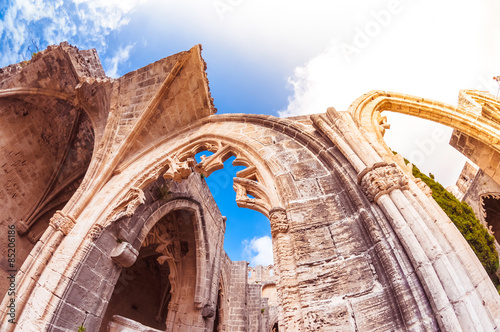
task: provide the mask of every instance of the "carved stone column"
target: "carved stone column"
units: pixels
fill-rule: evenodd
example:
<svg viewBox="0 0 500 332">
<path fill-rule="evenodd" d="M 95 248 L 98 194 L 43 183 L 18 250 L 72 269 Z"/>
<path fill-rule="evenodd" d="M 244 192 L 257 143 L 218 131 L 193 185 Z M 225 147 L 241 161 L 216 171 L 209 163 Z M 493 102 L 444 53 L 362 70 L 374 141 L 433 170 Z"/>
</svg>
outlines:
<svg viewBox="0 0 500 332">
<path fill-rule="evenodd" d="M 286 210 L 280 207 L 275 207 L 270 210 L 269 215 L 273 240 L 273 248 L 275 263 L 276 274 L 278 278 L 277 287 L 278 296 L 282 305 L 278 307 L 279 313 L 280 330 L 285 330 L 285 327 L 290 329 L 290 331 L 297 331 L 302 330 L 302 321 L 300 297 L 298 287 L 298 283 L 296 275 L 296 269 L 297 267 L 294 255 L 294 245 L 293 238 L 289 231 L 289 222 L 287 217 Z"/>
<path fill-rule="evenodd" d="M 395 165 L 380 164 L 367 169 L 359 174 L 358 180 L 363 191 L 369 200 L 377 203 L 383 211 L 406 251 L 429 299 L 439 325 L 442 330 L 449 331 L 456 331 L 461 330 L 463 326 L 471 326 L 465 307 L 470 306 L 467 300 L 459 296 L 454 298 L 455 302 L 450 301 L 449 294 L 461 294 L 460 290 L 456 288 L 454 284 L 457 279 L 452 270 L 448 269 L 449 263 L 445 262 L 446 268 L 436 269 L 434 264 L 448 259 L 442 254 L 442 250 L 418 214 L 414 210 L 411 204 L 402 192 L 409 189 L 407 176 Z M 455 314 L 453 302 L 465 313 L 461 319 Z M 447 284 L 443 285 L 442 280 L 448 280 Z"/>
</svg>

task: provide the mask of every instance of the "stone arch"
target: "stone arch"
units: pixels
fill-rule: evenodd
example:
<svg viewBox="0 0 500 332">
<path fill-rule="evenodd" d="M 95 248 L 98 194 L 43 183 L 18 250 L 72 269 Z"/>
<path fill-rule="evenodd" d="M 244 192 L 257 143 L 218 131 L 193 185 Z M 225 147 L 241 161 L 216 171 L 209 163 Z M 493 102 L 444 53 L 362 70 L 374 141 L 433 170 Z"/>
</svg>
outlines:
<svg viewBox="0 0 500 332">
<path fill-rule="evenodd" d="M 192 168 L 200 172 L 217 168 L 212 165 L 220 164 L 227 151 L 223 144 L 214 150 L 223 152 L 209 157 L 204 165 L 197 165 L 189 160 L 199 150 L 199 146 L 206 148 L 205 142 L 216 137 L 229 145 L 237 141 L 236 150 L 234 146 L 227 149 L 249 155 L 260 161 L 264 171 L 256 167 L 261 174 L 268 170 L 271 187 L 279 197 L 286 194 L 290 195 L 287 200 L 276 199 L 285 206 L 269 210 L 274 245 L 276 258 L 282 261 L 277 263 L 277 275 L 286 275 L 289 282 L 295 283 L 297 263 L 294 259 L 294 244 L 289 233 L 290 225 L 290 208 L 297 209 L 294 202 L 303 198 L 312 199 L 319 193 L 329 195 L 332 211 L 322 211 L 319 219 L 323 222 L 332 217 L 331 213 L 338 208 L 341 215 L 353 214 L 356 232 L 360 235 L 368 232 L 366 239 L 357 238 L 360 242 L 373 241 L 383 247 L 387 246 L 386 240 L 379 232 L 380 223 L 385 223 L 377 214 L 373 215 L 368 201 L 344 169 L 350 167 L 338 149 L 329 145 L 323 139 L 308 132 L 298 124 L 285 119 L 276 119 L 265 116 L 249 116 L 245 118 L 224 115 L 201 120 L 191 125 L 186 131 L 179 133 L 175 137 L 166 138 L 139 154 L 132 160 L 126 161 L 119 169 L 120 174 L 124 173 L 142 160 L 151 160 L 145 168 L 144 174 L 156 174 L 152 178 L 147 175 L 137 177 L 131 182 L 137 184 L 148 179 L 153 179 L 163 172 L 170 178 L 182 179 L 184 173 L 189 174 Z M 406 278 L 402 269 L 405 264 L 386 249 L 377 252 L 372 258 L 385 267 L 378 269 L 377 274 L 389 269 L 396 272 L 387 276 L 389 280 L 384 292 L 399 308 L 394 319 L 398 324 L 402 324 L 398 315 L 402 310 L 405 320 L 412 320 L 414 325 L 418 319 L 423 319 L 426 324 L 435 324 L 424 304 L 426 300 L 421 285 L 413 280 L 410 292 L 415 304 L 419 309 L 409 309 L 406 303 L 409 299 L 396 294 L 396 290 Z M 278 160 L 273 160 L 272 148 L 264 157 L 258 150 L 276 144 L 270 136 L 270 132 L 283 144 L 289 144 L 294 149 L 299 150 L 303 159 L 303 174 L 296 173 L 300 187 L 295 186 L 294 179 L 289 169 L 285 170 Z M 280 323 L 300 329 L 304 325 L 328 319 L 315 316 L 312 320 L 300 308 L 300 294 L 287 292 L 281 289 L 280 294 L 281 301 L 290 300 L 292 304 L 287 309 L 288 313 L 280 313 Z M 266 132 L 267 140 L 266 144 L 247 138 L 240 133 L 233 132 L 246 126 L 251 136 L 256 131 Z M 313 261 L 326 253 L 315 252 L 304 237 L 301 244 L 304 258 Z M 316 181 L 318 166 L 320 175 L 325 184 L 319 185 Z M 332 198 L 339 189 L 343 192 L 344 197 Z M 297 222 L 304 217 L 299 215 L 305 213 L 294 211 Z M 313 229 L 319 236 L 326 228 Z M 332 180 L 338 182 L 337 187 L 329 187 Z M 237 160 L 251 160 L 237 155 Z M 360 244 L 355 250 L 360 250 L 364 245 Z M 289 164 L 300 162 L 297 158 Z M 313 176 L 313 185 L 308 179 Z M 330 255 L 334 249 L 329 247 Z M 237 150 L 241 145 L 246 148 Z M 164 155 L 170 157 L 158 157 Z"/>
<path fill-rule="evenodd" d="M 486 224 L 486 226 L 489 231 L 495 238 L 498 244 L 500 241 L 500 193 L 496 192 L 494 193 L 490 192 L 481 194 L 479 198 L 479 203 L 483 220 Z"/>
<path fill-rule="evenodd" d="M 134 282 L 134 272 L 131 278 L 126 276 L 122 278 L 123 273 L 135 267 L 137 263 L 146 262 L 150 270 L 146 273 L 144 267 L 138 265 L 139 274 L 143 279 L 130 290 L 135 292 L 136 299 L 123 297 L 123 292 L 116 294 L 122 298 L 116 298 L 114 292 L 109 304 L 113 305 L 111 313 L 106 312 L 107 319 L 114 312 L 127 315 L 126 318 L 135 319 L 152 328 L 172 330 L 172 326 L 180 326 L 188 318 L 193 318 L 206 300 L 202 295 L 195 293 L 206 289 L 206 280 L 211 277 L 206 275 L 200 276 L 200 269 L 197 265 L 202 250 L 198 247 L 194 234 L 200 215 L 196 216 L 196 211 L 187 207 L 181 202 L 174 200 L 159 207 L 146 221 L 139 232 L 134 243 L 139 241 L 138 249 L 137 262 L 133 264 L 127 262 L 128 256 L 136 256 L 124 251 L 119 251 L 120 244 L 112 251 L 111 256 L 115 262 L 127 269 L 122 269 L 119 280 Z M 140 307 L 150 308 L 138 314 L 132 310 L 126 310 L 127 303 L 135 303 L 137 311 Z M 106 330 L 106 325 L 112 320 L 106 320 L 101 325 L 101 331 Z M 142 287 L 149 291 L 143 296 Z M 142 231 L 147 231 L 146 235 L 142 238 Z M 155 288 L 149 285 L 156 281 Z M 148 275 L 152 282 L 147 282 Z M 204 284 L 200 285 L 200 278 Z M 133 262 L 134 257 L 128 261 Z M 147 316 L 148 322 L 144 320 Z"/>
<path fill-rule="evenodd" d="M 189 178 L 194 170 L 202 171 L 220 163 L 219 155 L 198 166 L 189 159 L 194 145 L 208 139 L 203 133 L 209 132 L 229 145 L 236 140 L 242 154 L 251 154 L 265 167 L 257 170 L 261 175 L 268 171 L 271 181 L 266 183 L 266 188 L 275 191 L 283 205 L 269 209 L 276 261 L 278 292 L 281 303 L 288 303 L 279 314 L 279 326 L 299 330 L 321 325 L 336 324 L 337 328 L 349 328 L 350 320 L 343 318 L 351 316 L 345 298 L 355 298 L 359 306 L 354 309 L 360 315 L 364 315 L 362 304 L 367 305 L 376 299 L 384 310 L 390 312 L 386 323 L 397 329 L 403 326 L 437 328 L 436 318 L 429 303 L 433 290 L 427 296 L 421 284 L 427 280 L 418 277 L 414 270 L 421 266 L 430 267 L 428 263 L 420 264 L 408 248 L 419 244 L 413 238 L 402 245 L 398 241 L 406 241 L 392 230 L 389 217 L 364 194 L 355 182 L 365 174 L 371 174 L 376 168 L 369 168 L 358 174 L 357 163 L 351 161 L 352 155 L 345 155 L 341 141 L 329 140 L 310 129 L 312 122 L 320 130 L 326 130 L 315 116 L 307 119 L 308 127 L 294 121 L 262 116 L 250 116 L 244 119 L 233 115 L 212 117 L 198 121 L 185 130 L 163 139 L 120 166 L 112 179 L 101 189 L 106 196 L 95 195 L 93 201 L 106 208 L 88 210 L 81 216 L 98 220 L 94 226 L 98 229 L 138 214 L 143 208 L 146 185 L 164 177 L 182 182 Z M 310 278 L 316 273 L 324 275 L 325 289 L 308 292 L 300 291 L 315 282 Z M 346 271 L 346 283 L 339 287 L 334 285 L 336 279 L 324 271 Z M 76 223 L 73 234 L 92 233 L 90 226 Z M 388 177 L 401 176 L 389 165 L 382 163 L 375 166 L 389 168 Z M 323 298 L 344 298 L 325 308 Z M 191 148 L 187 156 L 181 155 L 187 146 Z M 301 300 L 311 304 L 306 308 L 301 307 Z M 365 279 L 360 284 L 357 278 L 362 275 Z M 225 151 L 223 143 L 216 151 Z M 396 186 L 392 190 L 407 190 Z M 375 287 L 376 281 L 381 283 L 382 287 Z M 378 315 L 376 311 L 370 311 L 370 315 Z M 447 311 L 447 319 L 454 314 Z M 304 272 L 312 270 L 312 275 Z"/>
<path fill-rule="evenodd" d="M 477 164 L 490 176 L 498 182 L 500 178 L 496 171 L 497 165 L 489 162 L 496 160 L 500 151 L 500 120 L 497 114 L 500 109 L 500 102 L 489 93 L 473 90 L 461 90 L 459 94 L 459 102 L 458 107 L 428 99 L 399 93 L 380 91 L 372 91 L 363 95 L 350 105 L 348 111 L 357 125 L 362 129 L 376 151 L 387 160 L 395 162 L 403 169 L 405 169 L 401 156 L 394 157 L 391 150 L 386 144 L 383 138 L 384 133 L 388 126 L 386 117 L 380 115 L 384 110 L 413 116 L 428 120 L 453 128 L 458 135 L 464 135 L 465 140 L 471 138 L 473 144 L 485 154 L 492 157 L 488 159 L 476 159 L 473 153 L 467 151 L 461 146 L 453 145 L 460 151 Z"/>
<path fill-rule="evenodd" d="M 378 112 L 391 107 L 390 94 L 375 91 L 364 95 L 351 105 L 348 112 L 338 112 L 333 108 L 329 108 L 325 114 L 311 116 L 312 121 L 322 134 L 336 144 L 358 173 L 358 182 L 369 199 L 381 207 L 406 250 L 415 269 L 425 261 L 435 265 L 437 260 L 442 260 L 447 267 L 443 269 L 435 269 L 424 272 L 426 277 L 420 279 L 426 289 L 427 297 L 433 305 L 451 308 L 445 316 L 436 315 L 440 329 L 471 329 L 481 322 L 489 329 L 498 324 L 496 312 L 499 304 L 496 298 L 496 292 L 490 281 L 482 279 L 485 274 L 478 260 L 474 255 L 463 238 L 434 200 L 429 199 L 429 188 L 422 183 L 413 180 L 410 168 L 406 166 L 401 156 L 394 156 L 381 137 L 385 128 L 385 121 Z M 429 111 L 434 115 L 430 102 L 419 108 L 419 101 L 409 96 L 406 101 L 402 98 L 393 104 L 405 109 Z M 479 308 L 481 296 L 492 298 L 492 302 L 480 310 L 472 308 Z M 440 282 L 445 274 L 455 280 L 452 284 Z M 407 227 L 412 239 L 405 237 L 401 230 Z M 418 264 L 417 252 L 421 252 L 423 260 Z M 436 296 L 439 292 L 441 298 L 449 299 L 440 303 Z M 429 284 L 430 277 L 436 281 L 433 285 Z M 456 255 L 457 252 L 467 252 L 467 255 Z M 464 306 L 470 308 L 465 311 L 458 306 Z M 405 207 L 412 206 L 411 213 Z M 481 273 L 483 277 L 477 278 L 477 273 Z M 400 211 L 392 210 L 395 205 Z M 467 315 L 458 314 L 467 311 Z M 458 259 L 462 263 L 455 263 Z"/>
<path fill-rule="evenodd" d="M 200 311 L 211 299 L 210 281 L 214 279 L 218 271 L 212 268 L 209 272 L 206 265 L 217 256 L 213 246 L 222 246 L 222 238 L 215 234 L 210 248 L 207 243 L 207 228 L 213 229 L 213 219 L 210 226 L 206 224 L 206 218 L 217 218 L 216 222 L 222 222 L 222 216 L 214 216 L 207 211 L 200 202 L 200 198 L 185 192 L 177 186 L 175 182 L 161 178 L 140 190 L 143 201 L 135 207 L 133 213 L 129 215 L 117 212 L 119 217 L 108 223 L 94 224 L 90 229 L 80 247 L 81 259 L 77 270 L 73 272 L 72 281 L 68 284 L 63 296 L 64 301 L 55 311 L 51 322 L 52 326 L 69 328 L 68 323 L 65 318 L 68 307 L 77 308 L 78 312 L 74 319 L 80 315 L 88 329 L 97 331 L 101 325 L 101 319 L 123 267 L 133 266 L 145 238 L 157 222 L 170 213 L 177 211 L 185 211 L 192 214 L 194 221 L 192 226 L 193 238 L 196 248 L 189 248 L 194 253 L 195 271 L 193 278 L 193 308 Z M 81 304 L 76 294 L 85 288 L 88 297 L 95 300 L 90 304 L 86 302 Z M 190 187 L 195 187 L 199 185 L 200 177 L 193 174 L 184 185 Z M 172 192 L 164 197 L 159 191 L 166 183 L 170 183 Z M 116 324 L 127 321 L 127 318 L 119 318 Z"/>
<path fill-rule="evenodd" d="M 288 195 L 283 207 L 275 207 L 269 211 L 273 236 L 275 256 L 279 258 L 276 269 L 280 279 L 278 285 L 286 283 L 293 286 L 279 289 L 281 300 L 292 303 L 280 316 L 280 324 L 298 328 L 329 319 L 320 315 L 329 314 L 325 308 L 308 308 L 320 312 L 312 316 L 307 312 L 302 312 L 300 301 L 301 294 L 295 293 L 298 286 L 297 274 L 298 266 L 305 264 L 317 265 L 318 259 L 326 256 L 331 269 L 338 264 L 352 264 L 336 262 L 337 253 L 330 239 L 324 237 L 324 233 L 331 233 L 330 222 L 340 220 L 337 224 L 344 232 L 348 232 L 355 244 L 352 248 L 344 248 L 340 251 L 342 255 L 356 254 L 358 266 L 352 267 L 361 274 L 373 276 L 377 273 L 385 274 L 384 270 L 391 270 L 395 272 L 387 277 L 389 281 L 376 296 L 387 305 L 394 302 L 401 307 L 393 313 L 392 321 L 401 325 L 399 310 L 414 317 L 428 317 L 429 313 L 423 304 L 426 300 L 418 281 L 413 280 L 410 292 L 422 306 L 417 309 L 403 306 L 403 302 L 413 301 L 405 296 L 397 298 L 396 288 L 401 287 L 405 280 L 403 267 L 406 263 L 390 252 L 384 239 L 379 232 L 384 220 L 372 212 L 368 201 L 357 187 L 349 174 L 341 169 L 351 169 L 339 152 L 320 137 L 308 133 L 295 122 L 261 116 L 257 116 L 245 121 L 238 117 L 222 116 L 199 124 L 175 141 L 165 140 L 118 171 L 110 183 L 110 189 L 102 188 L 107 197 L 96 196 L 94 200 L 107 209 L 101 211 L 92 208 L 85 216 L 99 221 L 91 227 L 76 223 L 74 235 L 84 231 L 91 238 L 107 227 L 123 218 L 127 219 L 141 213 L 144 206 L 144 189 L 158 178 L 164 177 L 181 181 L 190 175 L 196 165 L 189 165 L 189 158 L 181 161 L 177 152 L 203 135 L 199 132 L 210 131 L 230 143 L 235 141 L 235 133 L 228 130 L 245 124 L 250 135 L 254 135 L 256 129 L 262 136 L 266 144 L 257 142 L 249 137 L 236 136 L 239 146 L 246 147 L 240 151 L 246 153 L 251 149 L 271 147 L 264 153 L 253 152 L 256 157 L 260 159 L 272 180 L 271 187 L 281 195 Z M 292 150 L 294 155 L 284 163 L 274 160 L 274 150 L 278 145 Z M 309 240 L 317 236 L 323 239 L 326 249 L 320 253 Z M 377 253 L 368 254 L 369 260 L 360 254 L 372 246 L 364 242 L 378 244 L 381 249 Z M 348 292 L 354 294 L 365 294 L 372 281 Z M 297 230 L 306 227 L 311 236 L 303 237 Z M 331 207 L 326 210 L 313 208 L 325 203 Z M 315 201 L 310 205 L 303 205 L 302 199 Z M 339 315 L 344 315 L 346 308 L 338 307 Z M 301 262 L 295 261 L 296 249 L 299 253 Z M 376 272 L 370 268 L 369 261 L 377 266 Z M 292 166 L 302 161 L 299 168 Z M 308 294 L 308 300 L 317 301 Z M 121 183 L 119 191 L 115 183 Z M 215 130 L 209 126 L 220 127 Z M 323 197 L 317 198 L 316 193 Z"/>
<path fill-rule="evenodd" d="M 225 219 L 209 204 L 210 194 L 198 185 L 201 177 L 193 172 L 208 174 L 219 167 L 222 161 L 233 153 L 246 168 L 235 181 L 240 204 L 262 212 L 270 218 L 276 261 L 278 295 L 283 306 L 278 319 L 281 330 L 356 330 L 492 330 L 500 325 L 500 304 L 498 294 L 465 244 L 456 238 L 456 230 L 412 179 L 404 175 L 404 165 L 394 164 L 378 141 L 376 132 L 364 127 L 355 117 L 355 111 L 340 113 L 331 108 L 324 114 L 283 119 L 260 115 L 231 115 L 215 116 L 199 46 L 160 61 L 113 81 L 106 80 L 95 68 L 99 60 L 64 45 L 36 56 L 22 71 L 30 80 L 21 84 L 74 93 L 78 105 L 96 115 L 97 146 L 88 175 L 68 204 L 54 215 L 38 246 L 19 274 L 18 326 L 7 322 L 7 296 L 2 303 L 2 330 L 74 330 L 84 321 L 88 330 L 96 330 L 121 268 L 134 262 L 140 242 L 136 240 L 148 216 L 167 201 L 190 193 L 194 201 L 201 202 L 210 236 L 205 236 L 213 271 L 207 279 L 206 304 L 198 312 L 192 327 L 206 331 L 213 326 L 213 307 L 222 269 L 215 263 L 224 261 L 222 246 Z M 418 101 L 388 100 L 388 95 L 375 94 L 361 97 L 352 107 L 357 110 L 372 108 L 367 124 L 377 130 L 385 127 L 383 118 L 372 110 L 381 105 L 417 109 L 428 112 L 429 102 L 419 109 Z M 496 118 L 487 98 L 470 93 L 460 100 L 462 109 L 480 117 L 485 137 L 492 134 L 486 126 Z M 49 82 L 39 82 L 36 75 L 26 75 L 48 53 L 55 59 L 50 65 L 70 62 L 70 84 L 65 84 L 67 71 L 52 69 Z M 239 285 L 246 289 L 246 262 L 232 262 Z M 192 161 L 192 152 L 201 148 L 212 148 L 216 153 L 199 163 Z M 176 189 L 174 194 L 157 195 L 150 190 L 168 182 Z M 8 69 L 13 73 L 5 87 L 21 85 L 17 77 L 22 66 Z M 233 291 L 232 299 L 244 308 L 246 300 Z M 237 321 L 244 326 L 248 316 Z"/>
<path fill-rule="evenodd" d="M 177 198 L 161 206 L 150 215 L 144 223 L 134 242 L 143 243 L 147 235 L 158 221 L 164 216 L 173 211 L 181 210 L 190 211 L 195 215 L 195 220 L 199 221 L 194 223 L 194 234 L 197 254 L 196 257 L 196 280 L 194 301 L 197 308 L 201 308 L 205 304 L 203 299 L 207 296 L 204 281 L 207 277 L 207 262 L 208 256 L 206 238 L 206 226 L 200 204 L 194 201 L 184 198 Z"/>
<path fill-rule="evenodd" d="M 498 142 L 500 137 L 498 133 L 497 125 L 487 119 L 491 111 L 484 111 L 484 104 L 489 103 L 488 110 L 500 107 L 500 103 L 493 97 L 479 91 L 461 90 L 459 97 L 460 102 L 458 107 L 428 99 L 399 93 L 380 91 L 372 91 L 360 97 L 352 103 L 348 110 L 358 125 L 368 131 L 368 135 L 376 135 L 378 141 L 382 141 L 386 119 L 379 114 L 384 111 L 390 111 L 414 116 L 449 126 L 481 141 L 490 146 L 500 153 Z M 487 118 L 478 121 L 481 116 Z"/>
</svg>

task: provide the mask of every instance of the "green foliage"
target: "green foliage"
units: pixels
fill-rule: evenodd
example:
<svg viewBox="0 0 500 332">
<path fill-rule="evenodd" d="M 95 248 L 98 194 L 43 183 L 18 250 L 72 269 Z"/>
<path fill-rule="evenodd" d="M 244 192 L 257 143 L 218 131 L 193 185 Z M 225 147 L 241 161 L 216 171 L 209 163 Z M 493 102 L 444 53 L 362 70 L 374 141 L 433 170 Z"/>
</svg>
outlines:
<svg viewBox="0 0 500 332">
<path fill-rule="evenodd" d="M 262 308 L 261 311 L 262 315 L 265 311 L 265 308 Z"/>
<path fill-rule="evenodd" d="M 86 329 L 83 325 L 82 323 L 81 327 L 80 325 L 77 332 L 85 332 L 86 330 Z"/>
<path fill-rule="evenodd" d="M 475 216 L 471 207 L 466 202 L 461 202 L 450 193 L 439 183 L 434 180 L 432 174 L 430 178 L 424 174 L 415 166 L 413 166 L 413 175 L 423 180 L 432 190 L 432 196 L 439 205 L 449 217 L 459 230 L 467 241 L 481 262 L 483 266 L 488 273 L 493 278 L 499 266 L 499 258 L 494 246 L 494 238 L 487 231 Z"/>
</svg>

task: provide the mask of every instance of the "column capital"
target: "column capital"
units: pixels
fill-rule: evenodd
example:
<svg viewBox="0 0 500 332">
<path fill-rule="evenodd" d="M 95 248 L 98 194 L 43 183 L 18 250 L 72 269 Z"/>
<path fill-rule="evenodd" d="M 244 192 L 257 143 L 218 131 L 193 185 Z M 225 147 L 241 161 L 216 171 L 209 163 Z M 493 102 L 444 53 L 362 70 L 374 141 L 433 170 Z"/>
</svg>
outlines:
<svg viewBox="0 0 500 332">
<path fill-rule="evenodd" d="M 60 231 L 65 235 L 69 234 L 69 233 L 76 223 L 76 221 L 72 217 L 65 214 L 61 211 L 59 210 L 58 209 L 50 220 L 50 224 L 55 230 L 59 230 Z"/>
<path fill-rule="evenodd" d="M 363 191 L 370 201 L 376 202 L 380 196 L 387 194 L 396 189 L 408 189 L 408 179 L 404 173 L 394 164 L 384 165 L 376 166 L 363 173 L 359 181 L 359 183 Z"/>
<path fill-rule="evenodd" d="M 288 231 L 289 225 L 288 219 L 287 217 L 286 210 L 283 208 L 279 207 L 275 207 L 271 209 L 269 213 L 269 217 L 271 225 L 271 232 L 273 236 L 278 233 L 281 232 L 283 233 Z"/>
</svg>

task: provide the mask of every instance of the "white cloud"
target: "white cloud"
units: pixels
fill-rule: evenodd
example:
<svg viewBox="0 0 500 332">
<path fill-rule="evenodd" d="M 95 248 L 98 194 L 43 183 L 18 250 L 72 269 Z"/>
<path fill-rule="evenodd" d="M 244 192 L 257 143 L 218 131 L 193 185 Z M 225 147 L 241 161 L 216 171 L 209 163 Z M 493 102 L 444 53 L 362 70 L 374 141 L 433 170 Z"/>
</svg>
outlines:
<svg viewBox="0 0 500 332">
<path fill-rule="evenodd" d="M 496 85 L 487 83 L 499 72 L 500 44 L 485 37 L 500 32 L 500 22 L 492 19 L 490 13 L 498 5 L 488 0 L 484 0 L 473 6 L 465 1 L 431 3 L 425 0 L 420 2 L 398 1 L 400 7 L 391 14 L 388 2 L 380 7 L 360 5 L 359 18 L 348 33 L 338 33 L 324 51 L 296 69 L 288 81 L 292 92 L 287 107 L 279 112 L 279 116 L 290 116 L 325 112 L 330 105 L 344 112 L 356 98 L 371 90 L 389 90 L 428 98 L 456 105 L 460 89 L 487 89 L 496 94 Z M 392 129 L 387 132 L 386 141 L 390 147 L 407 157 L 422 155 L 422 142 L 427 142 L 430 133 L 438 129 L 440 125 L 428 122 L 420 122 L 410 117 L 391 117 Z M 447 140 L 438 143 L 419 160 L 418 166 L 435 174 L 437 179 L 447 185 L 455 183 L 465 159 L 450 147 Z M 447 11 L 453 8 L 453 16 Z M 435 164 L 439 159 L 444 164 Z M 401 128 L 395 136 L 391 134 Z"/>
<path fill-rule="evenodd" d="M 118 67 L 119 65 L 124 63 L 128 60 L 130 56 L 130 52 L 134 45 L 132 44 L 128 45 L 124 48 L 120 47 L 112 58 L 108 59 L 105 60 L 106 64 L 107 64 L 107 68 L 106 72 L 108 77 L 116 78 L 119 76 L 118 71 Z"/>
<path fill-rule="evenodd" d="M 96 47 L 102 52 L 107 49 L 106 37 L 112 32 L 129 23 L 129 16 L 132 11 L 147 1 L 121 0 L 106 1 L 90 0 L 57 1 L 27 0 L 14 0 L 5 11 L 4 17 L 0 22 L 0 47 L 1 51 L 0 66 L 6 65 L 28 59 L 37 47 L 41 49 L 50 44 L 57 44 L 65 40 L 81 48 Z"/>
<path fill-rule="evenodd" d="M 272 239 L 268 236 L 264 236 L 259 238 L 255 237 L 251 241 L 245 240 L 241 243 L 244 247 L 242 256 L 249 260 L 251 266 L 261 265 L 265 266 L 273 264 L 273 260 Z"/>
</svg>

